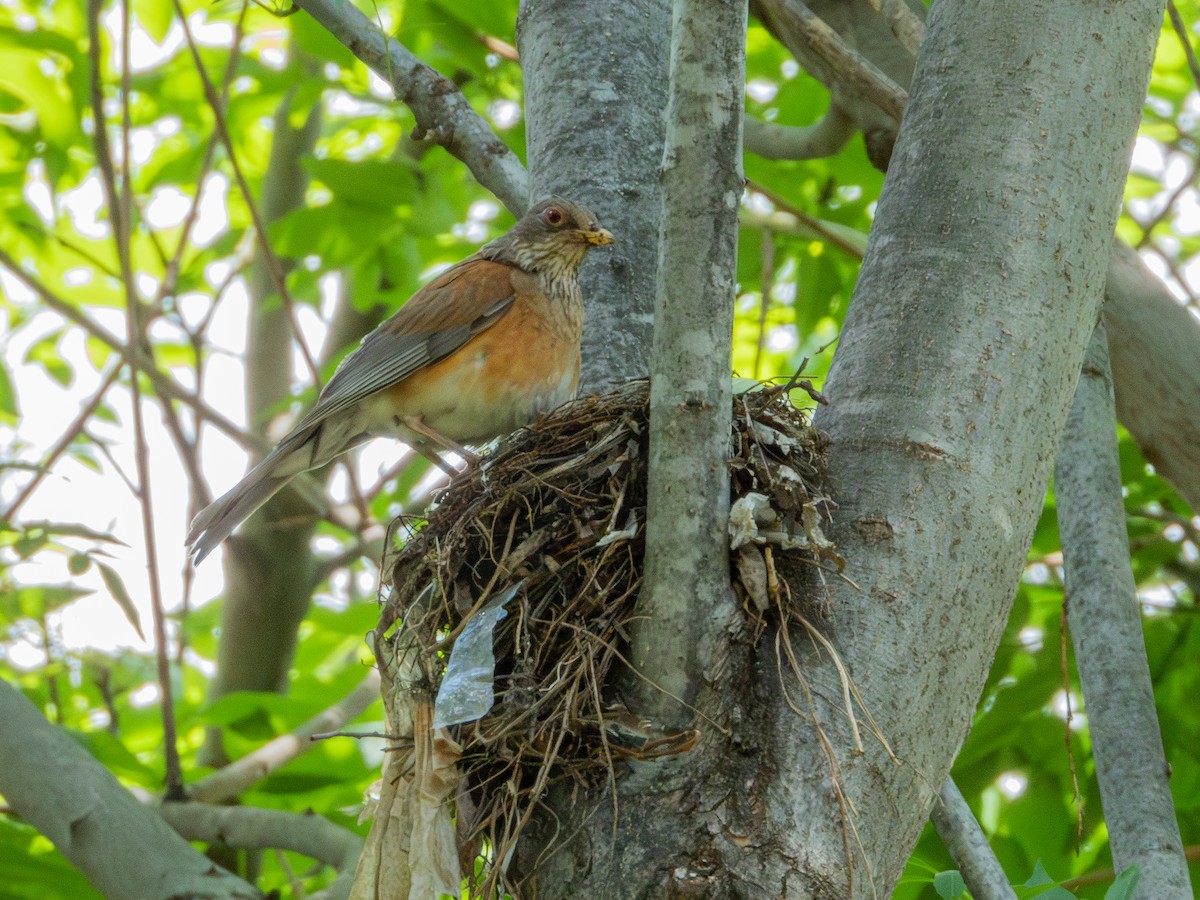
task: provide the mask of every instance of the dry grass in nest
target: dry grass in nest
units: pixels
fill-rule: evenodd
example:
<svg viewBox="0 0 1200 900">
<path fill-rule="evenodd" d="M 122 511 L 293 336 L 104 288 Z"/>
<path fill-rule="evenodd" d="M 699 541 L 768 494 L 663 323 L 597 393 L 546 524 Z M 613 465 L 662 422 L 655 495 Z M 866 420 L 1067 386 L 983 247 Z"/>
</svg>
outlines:
<svg viewBox="0 0 1200 900">
<path fill-rule="evenodd" d="M 455 818 L 460 856 L 465 864 L 487 840 L 492 860 L 505 859 L 548 784 L 565 781 L 586 789 L 614 776 L 614 764 L 624 757 L 649 757 L 688 749 L 693 734 L 661 734 L 610 702 L 604 686 L 622 657 L 641 582 L 645 511 L 648 385 L 638 380 L 605 395 L 583 398 L 524 429 L 446 488 L 425 523 L 400 551 L 391 568 L 393 591 L 377 634 L 382 635 L 399 619 L 404 625 L 377 647 L 380 657 L 412 655 L 429 699 L 436 693 L 450 649 L 471 615 L 491 600 L 509 591 L 508 614 L 494 629 L 495 705 L 479 719 L 450 727 L 448 733 L 461 747 Z M 788 386 L 751 391 L 735 398 L 730 465 L 734 510 L 731 539 L 734 580 L 746 608 L 748 630 L 756 636 L 791 605 L 774 571 L 774 553 L 795 553 L 824 568 L 839 568 L 840 561 L 820 530 L 832 506 L 821 489 L 822 438 L 788 399 Z M 482 892 L 494 891 L 499 874 L 492 872 Z"/>
</svg>

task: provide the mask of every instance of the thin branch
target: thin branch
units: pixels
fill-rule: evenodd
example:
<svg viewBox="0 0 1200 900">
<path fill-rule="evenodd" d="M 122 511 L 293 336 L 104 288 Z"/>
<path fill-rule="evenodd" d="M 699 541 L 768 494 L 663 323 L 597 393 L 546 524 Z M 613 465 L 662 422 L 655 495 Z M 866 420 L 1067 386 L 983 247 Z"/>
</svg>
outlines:
<svg viewBox="0 0 1200 900">
<path fill-rule="evenodd" d="M 279 259 L 272 249 L 263 217 L 238 160 L 223 112 L 223 103 L 205 69 L 189 25 L 181 0 L 174 0 L 175 8 L 208 103 L 214 115 L 214 127 L 224 146 L 233 174 L 250 212 L 266 266 L 276 290 L 287 312 L 295 340 L 315 385 L 321 384 L 320 370 L 308 346 L 296 315 L 294 302 L 287 288 L 284 274 Z"/>
<path fill-rule="evenodd" d="M 120 188 L 113 168 L 103 105 L 100 47 L 100 1 L 90 0 L 88 22 L 89 36 L 91 95 L 96 156 L 113 224 L 113 232 L 126 300 L 127 347 L 139 347 L 144 337 L 140 316 L 141 304 L 135 290 L 131 251 L 132 229 L 132 187 L 129 174 L 132 122 L 130 106 L 131 67 L 130 48 L 132 14 L 127 0 L 121 6 L 121 129 L 122 143 Z M 157 672 L 164 735 L 166 791 L 169 798 L 182 791 L 182 771 L 178 750 L 164 605 L 162 596 L 153 510 L 151 480 L 139 377 L 139 357 L 132 353 L 129 359 L 131 401 L 137 481 L 147 565 L 147 573 L 154 629 Z"/>
<path fill-rule="evenodd" d="M 964 881 L 974 897 L 998 900 L 1015 899 L 1015 893 L 971 810 L 953 780 L 948 777 L 942 787 L 930 817 L 941 839 L 957 865 Z"/>
<path fill-rule="evenodd" d="M 762 232 L 761 273 L 760 278 L 761 287 L 758 328 L 752 377 L 756 379 L 760 377 L 761 363 L 766 343 L 766 322 L 770 305 L 770 298 L 775 278 L 775 235 L 769 228 L 763 227 Z"/>
<path fill-rule="evenodd" d="M 847 44 L 838 33 L 799 0 L 762 0 L 763 6 L 771 11 L 788 30 L 790 36 L 799 41 L 833 70 L 841 83 L 850 91 L 871 102 L 897 122 L 901 121 L 908 97 L 907 92 L 879 68 Z M 797 53 L 797 48 L 789 47 L 793 53 Z"/>
<path fill-rule="evenodd" d="M 157 300 L 163 300 L 174 293 L 185 250 L 190 245 L 192 234 L 200 213 L 200 203 L 205 181 L 212 170 L 217 144 L 217 134 L 212 134 L 206 142 L 205 153 L 196 176 L 196 190 L 179 230 L 179 237 L 175 251 L 166 265 Z M 241 46 L 249 4 L 243 4 L 235 27 L 233 38 L 230 43 L 230 51 L 222 81 L 220 114 L 224 114 L 227 105 L 229 93 L 241 56 Z"/>
<path fill-rule="evenodd" d="M 179 385 L 167 375 L 157 370 L 142 348 L 133 349 L 120 338 L 97 323 L 28 274 L 12 256 L 0 247 L 0 263 L 25 286 L 35 293 L 46 306 L 82 328 L 91 336 L 114 350 L 126 364 L 136 364 L 153 385 L 158 393 L 192 407 L 198 417 L 220 429 L 242 446 L 251 450 L 263 450 L 264 444 L 233 422 L 209 406 L 195 394 Z"/>
<path fill-rule="evenodd" d="M 1169 18 L 1183 48 L 1194 83 L 1198 87 L 1200 87 L 1200 63 L 1191 44 L 1189 30 L 1178 10 L 1174 0 L 1168 0 L 1167 7 Z"/>
<path fill-rule="evenodd" d="M 1115 864 L 1121 870 L 1137 863 L 1141 869 L 1140 894 L 1147 897 L 1191 896 L 1189 876 L 1173 804 L 1129 554 L 1115 426 L 1115 411 L 1106 332 L 1101 322 L 1091 339 L 1055 469 L 1055 489 L 1064 556 L 1066 605 L 1109 836 Z"/>
<path fill-rule="evenodd" d="M 341 701 L 308 720 L 287 734 L 274 739 L 238 760 L 222 768 L 188 788 L 187 795 L 193 801 L 217 803 L 232 799 L 312 747 L 314 735 L 341 729 L 379 698 L 380 682 L 378 671 L 372 668 L 359 685 Z"/>
<path fill-rule="evenodd" d="M 1176 205 L 1184 193 L 1194 186 L 1197 174 L 1197 164 L 1193 161 L 1186 176 L 1167 197 L 1160 207 L 1157 212 L 1144 221 L 1140 221 L 1130 213 L 1130 218 L 1134 220 L 1142 230 L 1143 234 L 1134 249 L 1141 249 L 1152 242 L 1154 231 L 1174 209 Z"/>
<path fill-rule="evenodd" d="M 831 107 L 819 122 L 809 126 L 791 126 L 764 122 L 749 116 L 745 120 L 745 150 L 767 159 L 807 159 L 822 158 L 834 155 L 844 147 L 857 130 L 853 120 L 836 107 Z"/>
<path fill-rule="evenodd" d="M 825 221 L 805 213 L 773 190 L 748 178 L 746 184 L 747 189 L 766 197 L 776 208 L 795 219 L 798 224 L 816 236 L 837 247 L 853 257 L 861 260 L 865 252 L 866 236 L 860 232 L 837 223 Z M 782 230 L 777 221 L 773 224 L 768 220 L 767 225 L 777 231 Z"/>
<path fill-rule="evenodd" d="M 887 22 L 893 34 L 905 49 L 915 57 L 924 38 L 925 26 L 920 17 L 902 0 L 867 0 L 870 4 Z"/>
<path fill-rule="evenodd" d="M 529 186 L 527 173 L 516 156 L 472 107 L 455 84 L 421 61 L 399 42 L 385 36 L 369 19 L 350 4 L 336 0 L 299 0 L 296 4 L 310 15 L 374 72 L 390 83 L 397 97 L 410 108 L 417 122 L 414 138 L 427 138 L 440 145 L 464 163 L 478 182 L 493 193 L 514 215 L 520 216 L 529 204 Z"/>
</svg>

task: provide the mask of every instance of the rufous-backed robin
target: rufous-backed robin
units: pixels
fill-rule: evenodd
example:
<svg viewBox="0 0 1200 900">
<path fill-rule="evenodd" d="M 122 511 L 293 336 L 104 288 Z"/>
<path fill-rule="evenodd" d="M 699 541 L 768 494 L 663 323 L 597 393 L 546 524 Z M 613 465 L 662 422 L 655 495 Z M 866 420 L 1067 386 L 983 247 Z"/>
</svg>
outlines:
<svg viewBox="0 0 1200 900">
<path fill-rule="evenodd" d="M 299 473 L 325 464 L 360 442 L 374 436 L 393 436 L 420 448 L 434 444 L 448 450 L 459 443 L 477 445 L 514 430 L 574 397 L 578 383 L 583 309 L 576 273 L 588 249 L 614 241 L 589 210 L 558 197 L 536 204 L 510 231 L 426 284 L 346 358 L 321 393 L 315 406 L 234 488 L 196 515 L 186 539 L 196 564 L 222 542 L 234 528 Z"/>
</svg>

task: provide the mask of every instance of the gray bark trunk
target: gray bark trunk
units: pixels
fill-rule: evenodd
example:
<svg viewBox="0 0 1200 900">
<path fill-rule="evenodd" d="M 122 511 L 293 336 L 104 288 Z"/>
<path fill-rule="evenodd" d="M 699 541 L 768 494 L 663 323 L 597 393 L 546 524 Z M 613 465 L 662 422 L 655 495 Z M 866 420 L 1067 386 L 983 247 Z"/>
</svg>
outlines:
<svg viewBox="0 0 1200 900">
<path fill-rule="evenodd" d="M 1067 610 L 1114 863 L 1119 871 L 1137 863 L 1141 871 L 1136 897 L 1147 900 L 1193 897 L 1169 784 L 1169 770 L 1163 749 L 1129 553 L 1115 425 L 1114 403 L 1106 333 L 1101 323 L 1092 338 L 1067 425 L 1055 472 L 1057 508 L 1063 547 Z"/>
<path fill-rule="evenodd" d="M 812 763 L 820 754 L 816 737 L 777 700 L 776 767 L 794 774 L 768 795 L 766 819 L 779 830 L 782 858 L 806 860 L 808 872 L 789 880 L 789 896 L 822 896 L 820 875 L 838 885 L 837 896 L 887 895 L 899 873 L 964 736 L 1008 610 L 1041 504 L 1053 454 L 1098 310 L 1108 251 L 1163 7 L 1156 2 L 1099 7 L 1082 1 L 1003 4 L 943 1 L 935 5 L 856 294 L 827 386 L 831 404 L 817 419 L 832 437 L 831 477 L 840 508 L 834 534 L 856 586 L 831 584 L 832 632 L 874 718 L 899 759 L 897 765 L 875 740 L 859 755 L 848 742 L 844 711 L 824 706 L 821 718 L 838 754 L 836 780 L 857 809 L 849 837 L 855 885 L 849 891 L 841 810 L 827 773 Z M 809 655 L 801 662 L 811 684 L 837 684 L 829 664 Z"/>
<path fill-rule="evenodd" d="M 1200 371 L 1200 324 L 1147 268 L 1129 246 L 1115 240 L 1108 270 L 1105 316 L 1107 320 L 1118 416 L 1149 460 L 1194 509 L 1200 509 Z M 821 60 L 786 21 L 786 0 L 752 0 L 751 8 L 809 71 L 831 90 L 831 110 L 821 125 L 805 128 L 758 124 L 746 134 L 756 140 L 749 150 L 773 158 L 803 158 L 834 153 L 851 136 L 843 131 L 845 121 L 863 132 L 872 159 L 885 166 L 896 134 L 879 108 L 856 95 L 843 76 Z M 811 0 L 806 5 L 837 31 L 842 39 L 906 90 L 911 85 L 913 58 L 900 42 L 889 40 L 886 24 L 866 0 Z M 924 8 L 910 1 L 909 6 L 921 12 Z M 892 8 L 904 0 L 888 0 Z"/>
<path fill-rule="evenodd" d="M 660 248 L 651 387 L 647 525 L 644 577 L 631 649 L 631 663 L 639 675 L 639 713 L 665 722 L 689 722 L 695 715 L 679 702 L 693 703 L 697 690 L 740 612 L 730 589 L 728 541 L 732 333 L 736 272 L 738 212 L 744 179 L 741 166 L 741 125 L 745 70 L 745 14 L 723 0 L 679 0 L 673 16 L 670 91 L 663 172 L 664 202 Z"/>
<path fill-rule="evenodd" d="M 599 392 L 625 379 L 649 374 L 658 236 L 662 194 L 658 173 L 663 144 L 663 111 L 666 107 L 670 5 L 666 0 L 630 0 L 619 5 L 588 0 L 523 0 L 518 19 L 518 42 L 525 80 L 526 129 L 532 197 L 560 194 L 585 202 L 618 239 L 611 253 L 595 254 L 579 273 L 586 307 L 581 389 Z"/>
<path fill-rule="evenodd" d="M 141 805 L 116 778 L 63 730 L 52 724 L 15 688 L 0 681 L 0 761 L 0 793 L 18 815 L 52 841 L 58 850 L 108 898 L 138 900 L 185 896 L 201 900 L 229 898 L 252 900 L 263 896 L 257 889 L 212 863 L 180 837 L 152 810 Z"/>
<path fill-rule="evenodd" d="M 1200 510 L 1200 324 L 1190 311 L 1173 298 L 1161 281 L 1149 271 L 1131 248 L 1118 241 L 1114 243 L 1109 267 L 1104 312 L 1108 332 L 1118 418 L 1134 437 L 1145 456 L 1195 510 Z"/>
</svg>

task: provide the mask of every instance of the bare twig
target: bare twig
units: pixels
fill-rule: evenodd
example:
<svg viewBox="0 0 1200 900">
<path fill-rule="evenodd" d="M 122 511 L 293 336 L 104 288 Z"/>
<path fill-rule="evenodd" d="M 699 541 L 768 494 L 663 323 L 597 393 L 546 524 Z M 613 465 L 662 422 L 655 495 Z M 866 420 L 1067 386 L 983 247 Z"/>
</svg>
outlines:
<svg viewBox="0 0 1200 900">
<path fill-rule="evenodd" d="M 911 55 L 916 56 L 925 33 L 925 24 L 903 0 L 868 0 L 872 7 L 878 11 L 888 24 L 893 34 Z"/>
<path fill-rule="evenodd" d="M 897 122 L 901 121 L 908 97 L 907 92 L 879 68 L 847 44 L 840 35 L 799 0 L 762 0 L 764 7 L 769 8 L 798 40 L 825 63 L 832 68 L 846 88 L 871 102 Z"/>
<path fill-rule="evenodd" d="M 238 160 L 223 112 L 223 103 L 205 69 L 189 25 L 181 0 L 175 0 L 175 8 L 207 100 L 214 115 L 214 126 L 225 148 L 234 176 L 252 217 L 265 263 L 273 284 L 287 312 L 295 340 L 312 378 L 313 383 L 317 385 L 321 383 L 320 371 L 303 335 L 295 310 L 294 302 L 288 290 L 280 261 L 271 247 L 263 217 Z"/>
<path fill-rule="evenodd" d="M 836 223 L 825 222 L 804 212 L 774 191 L 758 182 L 747 179 L 746 188 L 765 197 L 778 209 L 789 214 L 801 224 L 831 244 L 858 259 L 862 259 L 865 248 L 865 236 L 857 241 L 835 229 Z"/>
<path fill-rule="evenodd" d="M 278 737 L 189 787 L 187 793 L 190 800 L 217 803 L 231 799 L 314 746 L 313 741 L 322 732 L 339 729 L 358 715 L 379 697 L 380 681 L 378 671 L 372 668 L 357 687 L 341 701 L 308 720 L 287 734 Z"/>
<path fill-rule="evenodd" d="M 981 829 L 979 824 L 953 780 L 948 777 L 942 787 L 930 816 L 941 839 L 957 865 L 964 881 L 974 897 L 1004 900 L 1017 896 Z"/>
<path fill-rule="evenodd" d="M 519 216 L 529 205 L 528 175 L 516 156 L 473 109 L 454 83 L 422 62 L 400 43 L 383 35 L 368 18 L 351 5 L 337 0 L 300 0 L 296 3 L 339 40 L 358 58 L 381 77 L 388 79 L 397 97 L 411 109 L 417 121 L 416 138 L 428 137 L 463 162 L 480 184 L 492 192 L 510 211 Z"/>
<path fill-rule="evenodd" d="M 131 12 L 128 1 L 121 5 L 121 132 L 122 140 L 120 189 L 112 165 L 103 105 L 100 47 L 100 1 L 90 0 L 89 7 L 90 82 L 96 156 L 113 223 L 113 231 L 126 299 L 127 346 L 139 347 L 144 337 L 140 317 L 141 305 L 136 293 L 131 255 L 132 219 L 132 189 L 129 172 L 132 119 L 129 103 L 131 62 L 130 58 Z M 155 637 L 156 662 L 164 735 L 166 797 L 178 797 L 182 790 L 182 771 L 178 751 L 164 605 L 162 596 L 154 522 L 149 460 L 139 381 L 139 359 L 132 353 L 129 360 L 131 403 L 138 484 L 137 495 L 141 505 L 148 578 Z"/>
<path fill-rule="evenodd" d="M 1191 44 L 1189 30 L 1173 0 L 1168 0 L 1167 9 L 1170 20 L 1183 48 L 1194 83 L 1200 88 L 1200 63 Z"/>
<path fill-rule="evenodd" d="M 774 260 L 775 254 L 775 242 L 774 233 L 765 227 L 762 231 L 761 273 L 761 290 L 757 338 L 752 378 L 759 378 L 762 357 L 766 342 L 766 323 L 770 302 L 770 296 L 773 285 L 775 268 Z"/>
</svg>

